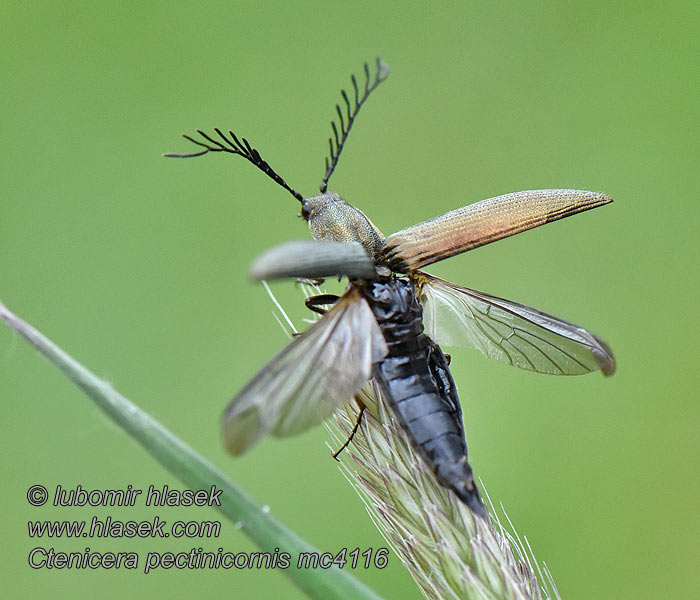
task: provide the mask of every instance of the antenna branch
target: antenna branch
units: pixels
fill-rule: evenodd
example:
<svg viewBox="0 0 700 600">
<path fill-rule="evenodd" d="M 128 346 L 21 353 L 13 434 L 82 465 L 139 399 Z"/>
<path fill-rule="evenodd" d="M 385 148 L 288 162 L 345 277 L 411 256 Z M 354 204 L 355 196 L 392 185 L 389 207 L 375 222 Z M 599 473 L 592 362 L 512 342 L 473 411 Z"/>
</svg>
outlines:
<svg viewBox="0 0 700 600">
<path fill-rule="evenodd" d="M 335 107 L 339 119 L 331 121 L 333 136 L 329 138 L 329 156 L 325 161 L 326 170 L 320 186 L 321 193 L 326 193 L 329 180 L 337 165 L 341 153 L 348 136 L 349 132 L 360 109 L 374 89 L 389 76 L 389 66 L 377 57 L 376 62 L 376 73 L 373 80 L 370 76 L 370 69 L 368 63 L 364 63 L 365 84 L 361 95 L 356 76 L 351 74 L 351 81 L 354 93 L 353 101 L 350 100 L 346 91 L 342 88 L 341 95 L 345 105 L 344 110 L 338 103 Z"/>
<path fill-rule="evenodd" d="M 239 139 L 234 132 L 229 130 L 228 136 L 218 128 L 214 129 L 219 139 L 213 137 L 201 130 L 196 131 L 202 139 L 198 139 L 183 133 L 184 138 L 190 142 L 204 149 L 203 150 L 187 154 L 168 153 L 163 156 L 175 158 L 189 158 L 202 156 L 210 152 L 224 152 L 241 156 L 254 165 L 279 185 L 291 193 L 298 201 L 303 202 L 304 197 L 285 182 L 283 178 L 273 170 L 271 166 L 263 159 L 258 151 L 244 138 Z"/>
</svg>

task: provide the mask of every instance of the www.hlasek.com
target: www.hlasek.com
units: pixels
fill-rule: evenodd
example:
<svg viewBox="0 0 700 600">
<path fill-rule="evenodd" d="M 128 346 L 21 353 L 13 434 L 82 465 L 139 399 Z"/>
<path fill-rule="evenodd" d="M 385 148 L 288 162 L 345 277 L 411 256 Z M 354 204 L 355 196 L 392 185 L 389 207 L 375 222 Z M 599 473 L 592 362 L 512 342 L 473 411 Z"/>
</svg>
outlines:
<svg viewBox="0 0 700 600">
<path fill-rule="evenodd" d="M 29 566 L 34 569 L 139 569 L 140 564 L 144 574 L 156 569 L 232 569 L 286 569 L 292 566 L 302 569 L 352 568 L 384 568 L 388 562 L 388 548 L 359 550 L 344 548 L 335 553 L 303 552 L 294 557 L 276 547 L 274 552 L 228 552 L 220 547 L 215 553 L 196 546 L 181 552 L 148 552 L 142 562 L 139 552 L 103 552 L 86 547 L 82 552 L 64 552 L 51 547 L 37 546 L 30 551 L 28 557 Z M 28 534 L 30 538 L 218 538 L 221 531 L 221 521 L 175 521 L 171 524 L 157 516 L 152 519 L 140 521 L 116 519 L 110 516 L 99 518 L 93 515 L 88 521 L 28 521 Z M 105 507 L 111 506 L 132 507 L 142 498 L 146 506 L 220 506 L 221 491 L 212 486 L 209 490 L 180 490 L 150 486 L 146 494 L 130 485 L 124 490 L 87 490 L 80 486 L 67 490 L 58 485 L 53 496 L 52 506 Z M 49 502 L 49 492 L 44 486 L 34 485 L 27 491 L 27 499 L 32 506 L 41 506 Z"/>
</svg>

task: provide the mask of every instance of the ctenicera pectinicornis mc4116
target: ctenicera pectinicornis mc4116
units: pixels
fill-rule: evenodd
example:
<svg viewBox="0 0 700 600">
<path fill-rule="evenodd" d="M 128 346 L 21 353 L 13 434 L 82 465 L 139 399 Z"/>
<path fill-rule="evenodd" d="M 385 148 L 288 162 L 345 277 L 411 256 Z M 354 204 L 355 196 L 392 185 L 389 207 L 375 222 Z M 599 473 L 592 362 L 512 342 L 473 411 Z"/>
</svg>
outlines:
<svg viewBox="0 0 700 600">
<path fill-rule="evenodd" d="M 242 454 L 266 433 L 282 436 L 297 434 L 330 415 L 338 406 L 351 401 L 372 377 L 415 448 L 445 487 L 451 490 L 479 516 L 486 514 L 467 456 L 461 408 L 447 358 L 438 344 L 473 346 L 487 356 L 535 372 L 564 375 L 583 374 L 598 370 L 609 376 L 616 368 L 612 352 L 603 340 L 583 328 L 521 304 L 455 285 L 419 270 L 435 262 L 534 227 L 610 203 L 612 199 L 602 193 L 569 189 L 551 189 L 517 192 L 488 199 L 452 211 L 385 237 L 361 211 L 326 189 L 357 114 L 371 94 L 388 76 L 388 67 L 378 58 L 373 71 L 365 63 L 363 85 L 353 76 L 351 93 L 341 90 L 342 104 L 336 105 L 337 120 L 331 122 L 330 152 L 318 195 L 305 198 L 276 173 L 246 139 L 217 129 L 210 135 L 198 129 L 198 137 L 183 136 L 202 149 L 190 154 L 170 154 L 166 156 L 185 158 L 217 152 L 243 156 L 301 202 L 301 216 L 308 222 L 314 240 L 285 243 L 261 255 L 250 269 L 255 279 L 348 277 L 348 286 L 341 297 L 326 294 L 307 298 L 306 305 L 324 316 L 275 355 L 230 403 L 222 416 L 223 438 L 231 454 Z"/>
</svg>

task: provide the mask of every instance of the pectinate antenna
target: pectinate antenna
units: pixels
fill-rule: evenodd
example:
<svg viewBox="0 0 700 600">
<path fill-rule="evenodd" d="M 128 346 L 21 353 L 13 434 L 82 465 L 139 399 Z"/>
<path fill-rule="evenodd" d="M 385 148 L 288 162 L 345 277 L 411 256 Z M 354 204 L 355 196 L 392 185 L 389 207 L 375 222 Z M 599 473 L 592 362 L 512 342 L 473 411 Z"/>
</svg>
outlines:
<svg viewBox="0 0 700 600">
<path fill-rule="evenodd" d="M 239 139 L 232 131 L 228 132 L 228 138 L 219 128 L 213 129 L 221 140 L 214 139 L 201 130 L 196 130 L 204 141 L 196 139 L 186 134 L 182 136 L 194 144 L 203 148 L 201 151 L 188 154 L 167 153 L 163 156 L 178 158 L 188 158 L 202 156 L 210 152 L 225 152 L 241 156 L 250 162 L 283 188 L 290 192 L 298 200 L 303 203 L 304 197 L 287 184 L 281 176 L 277 174 L 261 156 L 257 150 L 250 145 L 246 138 Z"/>
<path fill-rule="evenodd" d="M 376 62 L 376 75 L 372 81 L 370 77 L 370 69 L 368 63 L 364 63 L 365 83 L 361 98 L 358 84 L 355 75 L 351 75 L 351 80 L 354 91 L 354 103 L 350 100 L 345 90 L 341 89 L 341 95 L 345 104 L 345 112 L 338 103 L 336 106 L 339 128 L 335 120 L 331 122 L 333 136 L 329 138 L 330 155 L 325 160 L 326 171 L 320 186 L 321 193 L 326 193 L 329 179 L 335 168 L 351 128 L 360 109 L 374 89 L 389 76 L 389 66 L 377 57 Z"/>
</svg>

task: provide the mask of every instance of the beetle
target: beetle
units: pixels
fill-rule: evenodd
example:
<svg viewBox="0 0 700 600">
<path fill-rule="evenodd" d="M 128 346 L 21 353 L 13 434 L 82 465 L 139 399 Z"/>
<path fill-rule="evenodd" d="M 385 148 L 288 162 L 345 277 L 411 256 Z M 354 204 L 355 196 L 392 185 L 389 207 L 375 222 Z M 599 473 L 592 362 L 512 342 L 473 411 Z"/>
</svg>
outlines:
<svg viewBox="0 0 700 600">
<path fill-rule="evenodd" d="M 215 136 L 198 129 L 199 137 L 182 136 L 202 149 L 197 152 L 165 156 L 188 158 L 219 152 L 242 156 L 301 202 L 301 217 L 308 222 L 313 240 L 288 242 L 265 252 L 251 266 L 251 276 L 260 280 L 285 277 L 307 279 L 347 277 L 348 285 L 341 297 L 324 294 L 306 298 L 307 307 L 324 315 L 272 358 L 229 403 L 222 417 L 223 438 L 230 453 L 237 455 L 247 450 L 266 433 L 284 437 L 304 431 L 353 398 L 372 378 L 419 455 L 424 459 L 442 485 L 455 493 L 476 515 L 487 515 L 467 458 L 467 447 L 458 392 L 440 344 L 473 346 L 491 358 L 539 373 L 575 375 L 599 370 L 610 376 L 616 367 L 612 351 L 602 339 L 583 328 L 530 307 L 450 283 L 423 271 L 423 267 L 491 242 L 612 202 L 611 198 L 599 192 L 564 189 L 531 190 L 494 197 L 452 211 L 385 237 L 363 213 L 326 188 L 353 125 L 368 96 L 388 77 L 388 67 L 378 57 L 373 77 L 367 62 L 364 66 L 364 87 L 351 75 L 352 95 L 341 89 L 343 105 L 337 104 L 319 195 L 304 197 L 278 175 L 247 140 L 214 128 Z"/>
</svg>

